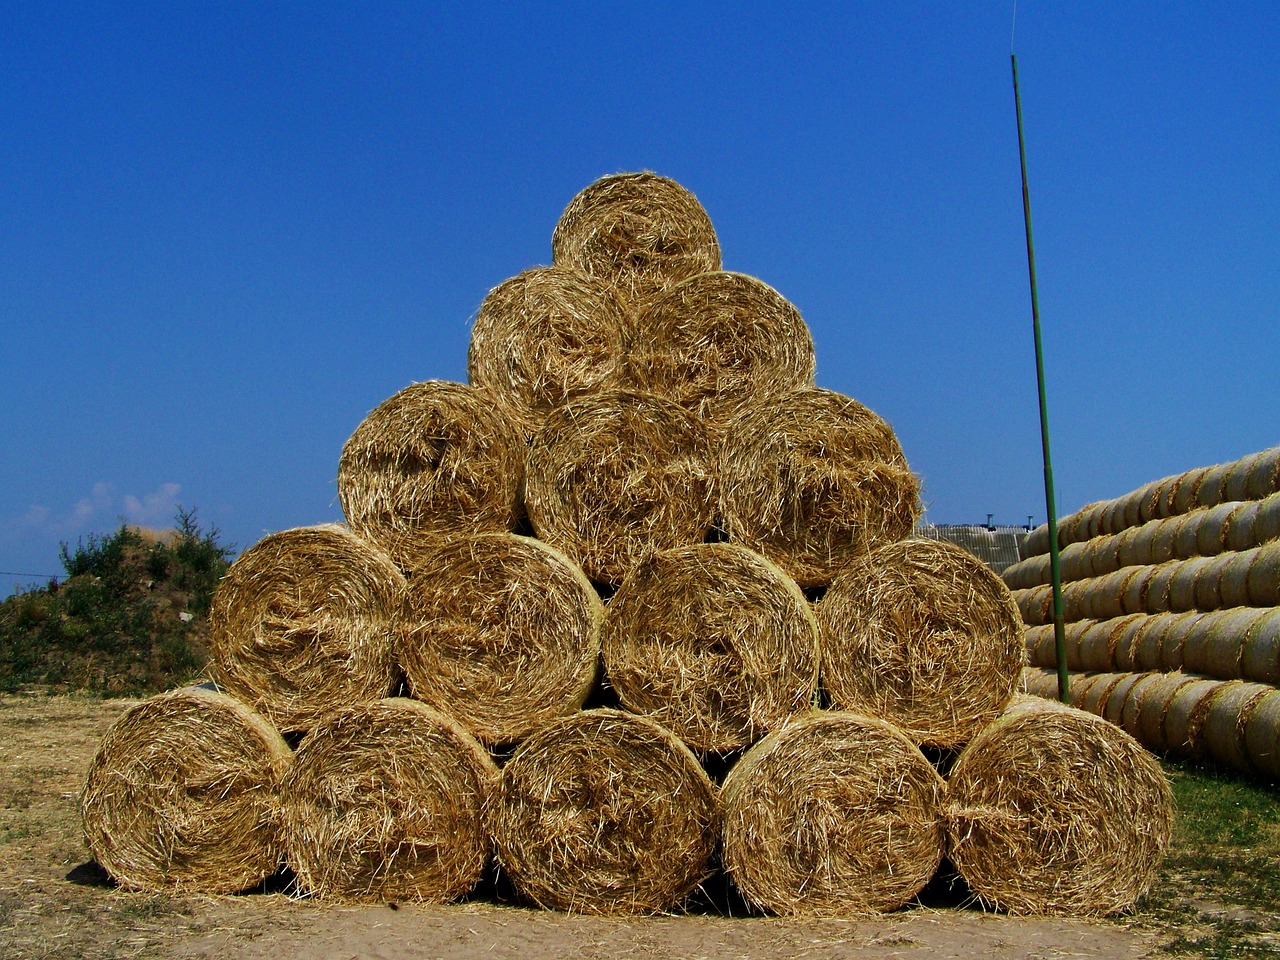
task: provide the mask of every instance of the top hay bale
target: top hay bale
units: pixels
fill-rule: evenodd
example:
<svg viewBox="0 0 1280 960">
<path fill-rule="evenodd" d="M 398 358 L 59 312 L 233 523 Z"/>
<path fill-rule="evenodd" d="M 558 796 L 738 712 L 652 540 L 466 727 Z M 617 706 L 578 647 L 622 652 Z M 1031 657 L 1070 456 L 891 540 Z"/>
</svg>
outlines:
<svg viewBox="0 0 1280 960">
<path fill-rule="evenodd" d="M 843 566 L 877 544 L 899 540 L 910 533 L 921 512 L 918 479 L 912 474 L 893 430 L 883 419 L 853 399 L 823 388 L 804 388 L 755 405 L 728 424 L 720 451 L 720 518 L 731 539 L 761 553 L 806 587 L 828 585 Z"/>
<path fill-rule="evenodd" d="M 552 234 L 553 263 L 614 284 L 629 303 L 637 305 L 686 278 L 721 268 L 720 249 L 712 221 L 694 195 L 673 180 L 648 172 L 614 174 L 597 180 L 574 197 L 564 211 Z"/>
<path fill-rule="evenodd" d="M 364 419 L 344 445 L 339 463 L 338 492 L 344 514 L 355 532 L 381 545 L 404 569 L 412 565 L 413 557 L 432 539 L 448 533 L 475 533 L 513 530 L 519 518 L 519 488 L 523 478 L 524 447 L 520 428 L 503 414 L 501 405 L 487 391 L 454 382 L 434 380 L 409 385 L 381 404 Z"/>
</svg>

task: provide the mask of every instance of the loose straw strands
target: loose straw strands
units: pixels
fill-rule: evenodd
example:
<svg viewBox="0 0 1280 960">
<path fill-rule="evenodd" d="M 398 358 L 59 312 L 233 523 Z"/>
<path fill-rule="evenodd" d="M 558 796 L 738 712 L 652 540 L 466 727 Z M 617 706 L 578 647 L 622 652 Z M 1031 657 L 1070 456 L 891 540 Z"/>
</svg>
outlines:
<svg viewBox="0 0 1280 960">
<path fill-rule="evenodd" d="M 216 894 L 235 893 L 258 885 L 277 870 L 283 855 L 275 791 L 290 762 L 291 753 L 279 733 L 250 709 L 229 696 L 204 689 L 188 688 L 154 697 L 133 708 L 114 723 L 99 745 L 78 800 L 85 837 L 94 859 L 123 887 L 140 890 Z"/>
<path fill-rule="evenodd" d="M 829 584 L 840 568 L 871 547 L 908 536 L 920 514 L 919 482 L 909 469 L 897 439 L 887 422 L 856 401 L 826 389 L 808 388 L 759 403 L 728 424 L 721 448 L 721 519 L 732 539 L 765 555 L 806 587 Z"/>
<path fill-rule="evenodd" d="M 614 174 L 597 180 L 574 197 L 563 212 L 552 234 L 553 263 L 615 285 L 630 304 L 637 305 L 684 279 L 721 268 L 720 248 L 712 222 L 694 195 L 673 180 L 648 172 Z"/>
<path fill-rule="evenodd" d="M 1157 761 L 1132 738 L 1097 716 L 1039 698 L 1020 698 L 1002 717 L 983 730 L 962 752 L 948 777 L 950 860 L 980 900 L 1009 912 L 1030 914 L 1107 915 L 1128 909 L 1153 881 L 1169 844 L 1173 814 L 1171 790 Z"/>
<path fill-rule="evenodd" d="M 652 717 L 697 751 L 727 751 L 747 746 L 789 717 L 810 707 L 817 685 L 818 627 L 803 593 L 783 571 L 759 555 L 735 544 L 715 543 L 676 548 L 649 556 L 630 572 L 607 607 L 603 631 L 604 663 L 609 680 L 627 709 Z"/>
<path fill-rule="evenodd" d="M 447 534 L 513 530 L 518 520 L 524 453 L 523 426 L 508 418 L 493 395 L 479 388 L 435 379 L 410 385 L 382 403 L 364 419 L 344 445 L 339 463 L 338 492 L 344 514 L 354 531 L 380 544 L 402 567 L 412 564 L 413 555 L 432 539 Z"/>
<path fill-rule="evenodd" d="M 332 712 L 302 743 L 281 790 L 282 815 L 288 858 L 302 890 L 330 900 L 356 902 L 399 901 L 448 902 L 468 892 L 477 883 L 491 850 L 485 815 L 498 778 L 498 768 L 480 744 L 451 719 L 420 703 L 402 698 L 392 698 Z"/>
<path fill-rule="evenodd" d="M 714 522 L 713 466 L 711 445 L 705 427 L 693 415 L 671 401 L 639 393 L 615 391 L 569 403 L 551 415 L 529 449 L 525 500 L 529 518 L 539 538 L 568 554 L 593 581 L 618 584 L 632 566 L 653 551 L 704 541 Z"/>
<path fill-rule="evenodd" d="M 910 539 L 877 547 L 849 566 L 835 581 L 816 607 L 822 646 L 822 681 L 834 707 L 882 717 L 896 724 L 916 743 L 947 747 L 961 745 L 999 714 L 1014 694 L 1024 661 L 1022 627 L 1007 588 L 991 570 L 964 549 L 943 541 Z"/>
<path fill-rule="evenodd" d="M 282 531 L 270 534 L 235 560 L 216 589 L 210 609 L 210 643 L 214 676 L 221 687 L 252 706 L 285 732 L 306 731 L 330 708 L 386 697 L 399 677 L 392 655 L 391 633 L 404 597 L 405 581 L 399 570 L 379 548 L 336 524 Z"/>
<path fill-rule="evenodd" d="M 573 912 L 600 914 L 656 913 L 672 909 L 709 874 L 709 861 L 717 840 L 717 811 L 713 786 L 694 755 L 677 738 L 650 719 L 601 708 L 558 720 L 524 741 L 502 769 L 494 831 L 498 864 L 525 898 L 541 906 Z"/>
<path fill-rule="evenodd" d="M 724 867 L 746 899 L 760 908 L 779 914 L 854 916 L 901 907 L 925 886 L 939 866 L 944 851 L 944 829 L 939 810 L 945 785 L 923 754 L 901 732 L 883 720 L 842 712 L 814 712 L 767 736 L 748 751 L 730 771 L 721 790 Z"/>
<path fill-rule="evenodd" d="M 501 533 L 452 538 L 424 556 L 411 572 L 404 618 L 397 636 L 398 659 L 413 695 L 456 718 L 484 743 L 497 745 L 515 742 L 552 719 L 580 709 L 596 680 L 600 649 L 600 626 L 605 611 L 591 583 L 565 555 L 531 538 Z"/>
</svg>

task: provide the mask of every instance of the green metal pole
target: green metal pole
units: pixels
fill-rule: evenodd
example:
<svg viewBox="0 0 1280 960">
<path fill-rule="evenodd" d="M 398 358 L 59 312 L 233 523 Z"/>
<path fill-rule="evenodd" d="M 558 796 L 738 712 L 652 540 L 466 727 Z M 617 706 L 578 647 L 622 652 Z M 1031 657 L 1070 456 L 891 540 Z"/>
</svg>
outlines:
<svg viewBox="0 0 1280 960">
<path fill-rule="evenodd" d="M 1028 261 L 1041 432 L 1045 493 L 1046 499 L 1052 593 L 1052 607 L 1058 680 L 1058 696 L 1063 703 L 1069 702 L 1069 676 L 1066 663 L 1060 560 L 1056 506 L 1051 459 L 1046 393 L 1033 240 L 1030 201 L 1016 55 L 1011 53 L 1012 72 L 1017 122 L 1027 254 Z"/>
</svg>

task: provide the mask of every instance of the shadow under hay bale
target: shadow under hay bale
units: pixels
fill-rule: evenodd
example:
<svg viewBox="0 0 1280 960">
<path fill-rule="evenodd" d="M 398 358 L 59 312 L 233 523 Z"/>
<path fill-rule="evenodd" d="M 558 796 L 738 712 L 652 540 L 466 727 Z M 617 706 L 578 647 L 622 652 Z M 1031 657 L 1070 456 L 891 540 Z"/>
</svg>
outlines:
<svg viewBox="0 0 1280 960">
<path fill-rule="evenodd" d="M 763 402 L 746 411 L 726 427 L 720 462 L 720 515 L 731 539 L 767 556 L 806 588 L 830 583 L 840 569 L 871 547 L 908 536 L 920 514 L 919 482 L 909 469 L 897 439 L 888 423 L 857 401 L 826 389 L 808 388 Z"/>
<path fill-rule="evenodd" d="M 1097 716 L 1041 698 L 1019 697 L 1003 716 L 976 736 L 957 760 L 948 779 L 950 858 L 973 892 L 985 903 L 1012 913 L 1102 916 L 1129 908 L 1154 880 L 1169 844 L 1173 815 L 1171 791 L 1159 763 L 1137 741 Z"/>
<path fill-rule="evenodd" d="M 235 560 L 215 591 L 210 611 L 210 644 L 214 677 L 219 686 L 259 711 L 285 733 L 306 732 L 322 715 L 337 706 L 382 698 L 389 694 L 399 679 L 391 648 L 392 625 L 404 597 L 405 579 L 389 557 L 374 545 L 336 524 L 282 531 L 270 534 Z"/>
<path fill-rule="evenodd" d="M 291 753 L 278 732 L 268 722 L 231 696 L 207 690 L 188 688 L 153 697 L 128 711 L 112 725 L 98 747 L 78 800 L 85 838 L 95 861 L 121 886 L 137 890 L 216 894 L 235 893 L 254 887 L 276 872 L 283 854 L 275 792 L 291 761 Z"/>
<path fill-rule="evenodd" d="M 753 277 L 734 272 L 718 271 L 693 276 L 651 300 L 638 316 L 623 366 L 626 383 L 632 388 L 671 398 L 718 429 L 755 401 L 813 384 L 816 361 L 811 334 L 798 310 L 773 288 Z"/>
<path fill-rule="evenodd" d="M 552 240 L 553 263 L 616 285 L 629 304 L 637 305 L 684 279 L 721 268 L 721 254 L 713 223 L 695 196 L 677 182 L 649 171 L 604 176 L 579 192 L 566 207 L 554 229 Z"/>
<path fill-rule="evenodd" d="M 823 685 L 836 709 L 846 709 L 884 718 L 900 727 L 913 742 L 945 747 L 962 745 L 1000 713 L 1016 692 L 1025 658 L 1022 623 L 1008 589 L 991 570 L 966 550 L 944 541 L 910 539 L 876 547 L 843 571 L 815 609 L 820 629 Z"/>
<path fill-rule="evenodd" d="M 382 403 L 365 418 L 345 443 L 339 460 L 338 495 L 345 517 L 355 532 L 381 545 L 401 567 L 411 566 L 414 555 L 434 538 L 445 534 L 511 531 L 520 520 L 519 494 L 524 462 L 523 426 L 506 417 L 498 400 L 487 391 L 459 383 L 434 380 L 409 385 Z"/>
<path fill-rule="evenodd" d="M 509 419 L 522 423 L 526 433 L 531 436 L 550 411 L 582 395 L 600 391 L 613 383 L 622 358 L 629 321 L 628 310 L 611 284 L 572 270 L 543 266 L 526 271 L 492 289 L 482 303 L 472 328 L 468 358 L 469 381 L 475 386 L 491 390 Z"/>
<path fill-rule="evenodd" d="M 396 631 L 396 654 L 413 696 L 454 717 L 485 743 L 494 746 L 516 742 L 547 722 L 580 709 L 595 684 L 600 651 L 600 626 L 605 610 L 592 585 L 567 556 L 540 542 L 512 534 L 496 533 L 449 539 L 422 556 L 410 574 L 403 617 Z"/>
<path fill-rule="evenodd" d="M 896 909 L 918 894 L 933 877 L 944 854 L 944 828 L 939 811 L 945 783 L 920 750 L 888 722 L 851 713 L 814 712 L 770 734 L 749 750 L 728 774 L 721 791 L 724 867 L 747 900 L 766 911 L 787 915 L 852 916 Z"/>
<path fill-rule="evenodd" d="M 651 720 L 615 710 L 594 710 L 557 720 L 523 742 L 503 768 L 493 828 L 499 866 L 527 900 L 544 907 L 578 913 L 607 914 L 655 913 L 672 909 L 711 873 L 709 864 L 717 839 L 717 812 L 713 786 L 694 755 L 676 737 Z"/>
<path fill-rule="evenodd" d="M 496 766 L 482 746 L 453 720 L 421 703 L 397 697 L 332 712 L 303 742 L 281 788 L 282 822 L 287 854 L 301 890 L 332 901 L 361 902 L 395 901 L 450 902 L 476 886 L 491 851 L 485 816 L 499 774 Z"/>
<path fill-rule="evenodd" d="M 656 720 L 696 751 L 729 751 L 748 745 L 792 716 L 809 708 L 816 692 L 818 668 L 818 628 L 808 603 L 796 584 L 778 567 L 748 549 L 727 542 L 680 547 L 652 555 L 631 570 L 606 610 L 601 642 L 606 673 L 627 708 Z"/>
<path fill-rule="evenodd" d="M 706 429 L 693 415 L 671 401 L 644 394 L 615 391 L 572 402 L 554 412 L 530 445 L 525 495 L 528 515 L 539 538 L 568 554 L 594 582 L 619 584 L 631 567 L 653 551 L 704 541 L 714 524 L 713 453 Z"/>
</svg>

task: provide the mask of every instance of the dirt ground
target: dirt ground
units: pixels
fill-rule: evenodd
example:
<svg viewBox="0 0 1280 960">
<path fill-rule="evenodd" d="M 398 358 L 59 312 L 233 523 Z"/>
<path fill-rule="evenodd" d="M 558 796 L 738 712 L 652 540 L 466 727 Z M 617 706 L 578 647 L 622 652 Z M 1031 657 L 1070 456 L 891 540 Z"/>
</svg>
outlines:
<svg viewBox="0 0 1280 960">
<path fill-rule="evenodd" d="M 668 958 L 793 958 L 816 960 L 843 958 L 1044 958 L 1139 958 L 1156 953 L 1156 941 L 1121 924 L 1010 918 L 961 907 L 908 909 L 873 921 L 805 921 L 701 914 L 628 919 L 608 919 L 541 912 L 484 900 L 443 907 L 392 906 L 342 907 L 292 899 L 277 891 L 217 899 L 120 892 L 90 859 L 80 831 L 75 799 L 95 748 L 106 729 L 133 702 L 71 697 L 1 696 L 0 701 L 0 958 L 73 958 L 198 957 L 327 960 L 355 958 L 437 958 L 448 960 L 518 957 L 522 960 Z"/>
</svg>

